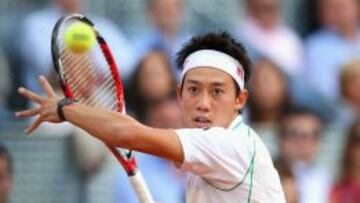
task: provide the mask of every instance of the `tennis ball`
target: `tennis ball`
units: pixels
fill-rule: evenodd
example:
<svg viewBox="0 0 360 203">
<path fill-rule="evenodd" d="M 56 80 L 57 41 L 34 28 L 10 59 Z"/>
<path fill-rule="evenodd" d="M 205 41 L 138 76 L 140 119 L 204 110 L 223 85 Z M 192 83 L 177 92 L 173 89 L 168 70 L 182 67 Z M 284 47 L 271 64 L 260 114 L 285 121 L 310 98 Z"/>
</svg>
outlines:
<svg viewBox="0 0 360 203">
<path fill-rule="evenodd" d="M 66 45 L 72 52 L 77 53 L 82 53 L 89 50 L 94 44 L 96 40 L 96 38 L 94 30 L 88 25 L 84 23 L 80 22 L 76 22 L 71 25 L 66 29 L 65 34 L 65 43 Z"/>
</svg>

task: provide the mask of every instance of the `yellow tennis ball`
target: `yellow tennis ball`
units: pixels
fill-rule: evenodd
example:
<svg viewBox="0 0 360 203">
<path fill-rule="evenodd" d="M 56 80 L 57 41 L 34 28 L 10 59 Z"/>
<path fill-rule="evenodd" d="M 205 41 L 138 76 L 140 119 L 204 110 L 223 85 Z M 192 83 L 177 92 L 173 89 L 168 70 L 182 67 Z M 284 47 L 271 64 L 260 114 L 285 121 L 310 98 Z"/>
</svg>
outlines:
<svg viewBox="0 0 360 203">
<path fill-rule="evenodd" d="M 66 29 L 65 34 L 65 43 L 66 45 L 72 52 L 77 53 L 82 53 L 91 49 L 91 48 L 94 44 L 96 40 L 95 32 L 94 31 L 91 26 L 81 22 L 76 22 L 71 25 Z"/>
</svg>

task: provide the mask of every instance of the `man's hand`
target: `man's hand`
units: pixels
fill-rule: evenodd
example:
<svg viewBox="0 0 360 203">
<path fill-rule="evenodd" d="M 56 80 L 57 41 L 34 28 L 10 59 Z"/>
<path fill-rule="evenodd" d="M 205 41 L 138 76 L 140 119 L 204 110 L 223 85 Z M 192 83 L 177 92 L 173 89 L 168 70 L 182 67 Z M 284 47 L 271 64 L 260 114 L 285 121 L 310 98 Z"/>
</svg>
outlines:
<svg viewBox="0 0 360 203">
<path fill-rule="evenodd" d="M 14 115 L 18 118 L 26 118 L 38 115 L 37 119 L 24 131 L 29 134 L 39 127 L 42 122 L 48 122 L 57 123 L 62 122 L 58 116 L 57 109 L 57 101 L 55 93 L 49 83 L 44 76 L 39 76 L 39 80 L 42 87 L 46 94 L 46 96 L 41 96 L 25 88 L 21 87 L 17 90 L 20 94 L 38 105 L 38 107 L 18 112 Z"/>
</svg>

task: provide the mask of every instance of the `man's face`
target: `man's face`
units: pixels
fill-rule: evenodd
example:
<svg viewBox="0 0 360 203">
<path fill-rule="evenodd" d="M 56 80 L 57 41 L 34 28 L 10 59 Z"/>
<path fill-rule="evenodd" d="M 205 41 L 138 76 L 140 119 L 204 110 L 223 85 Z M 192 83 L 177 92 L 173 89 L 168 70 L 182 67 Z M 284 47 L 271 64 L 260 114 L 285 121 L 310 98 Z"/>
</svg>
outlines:
<svg viewBox="0 0 360 203">
<path fill-rule="evenodd" d="M 11 174 L 9 170 L 9 166 L 8 161 L 4 158 L 0 156 L 0 202 L 6 202 L 10 194 L 9 195 L 12 185 L 12 178 Z"/>
<path fill-rule="evenodd" d="M 172 90 L 173 86 L 173 81 L 170 64 L 165 60 L 167 60 L 166 56 L 156 52 L 148 54 L 144 60 L 139 70 L 138 81 L 138 85 L 140 90 L 140 94 L 149 99 L 158 99 L 167 96 Z"/>
<path fill-rule="evenodd" d="M 154 23 L 158 28 L 164 32 L 174 34 L 174 32 L 177 32 L 182 22 L 183 12 L 183 1 L 181 0 L 155 0 L 150 10 L 150 16 Z"/>
<path fill-rule="evenodd" d="M 182 91 L 180 94 L 180 87 L 178 87 L 178 94 L 179 102 L 184 112 L 185 122 L 187 127 L 196 128 L 203 128 L 215 126 L 219 126 L 225 128 L 229 126 L 231 122 L 236 116 L 238 110 L 242 109 L 246 102 L 247 98 L 247 91 L 243 89 L 239 95 L 235 94 L 236 85 L 231 76 L 220 70 L 209 67 L 202 67 L 189 70 L 184 78 Z"/>
<path fill-rule="evenodd" d="M 356 27 L 359 21 L 358 19 L 359 17 L 359 9 L 358 5 L 357 0 L 322 0 L 320 4 L 320 17 L 323 24 L 332 28 L 338 31 L 342 31 L 347 29 L 350 27 Z"/>
<path fill-rule="evenodd" d="M 281 6 L 279 0 L 248 0 L 248 12 L 249 10 L 251 16 L 257 21 L 262 28 L 267 29 L 272 29 L 279 23 L 281 11 Z"/>
<path fill-rule="evenodd" d="M 257 105 L 259 109 L 265 112 L 276 110 L 282 107 L 287 96 L 287 85 L 284 77 L 281 73 L 273 64 L 266 60 L 261 60 L 254 65 L 254 69 L 250 83 L 252 96 L 253 96 L 253 103 Z"/>
<path fill-rule="evenodd" d="M 84 7 L 84 1 L 86 0 L 55 0 L 56 5 L 60 7 L 64 12 L 69 13 L 75 13 L 82 12 L 82 11 Z"/>
<path fill-rule="evenodd" d="M 284 133 L 283 138 L 281 141 L 280 146 L 282 153 L 288 155 L 291 161 L 300 161 L 311 162 L 316 156 L 319 146 L 319 135 L 321 132 L 321 124 L 320 120 L 316 117 L 312 115 L 298 115 L 294 116 L 290 116 L 285 122 Z"/>
</svg>

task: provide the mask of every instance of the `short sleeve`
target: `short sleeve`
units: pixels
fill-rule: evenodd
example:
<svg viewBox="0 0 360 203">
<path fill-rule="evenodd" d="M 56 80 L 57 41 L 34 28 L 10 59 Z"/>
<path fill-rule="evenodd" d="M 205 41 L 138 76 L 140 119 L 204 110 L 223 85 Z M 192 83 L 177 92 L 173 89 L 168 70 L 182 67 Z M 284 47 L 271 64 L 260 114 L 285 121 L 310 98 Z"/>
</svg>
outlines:
<svg viewBox="0 0 360 203">
<path fill-rule="evenodd" d="M 187 129 L 175 130 L 181 143 L 184 155 L 184 160 L 180 168 L 183 170 L 191 172 L 202 177 L 210 181 L 214 181 L 232 184 L 238 182 L 243 177 L 250 166 L 252 152 L 249 148 L 250 143 L 249 136 L 247 136 L 246 131 L 238 131 L 234 132 L 220 127 L 216 127 L 205 130 L 201 129 Z"/>
</svg>

